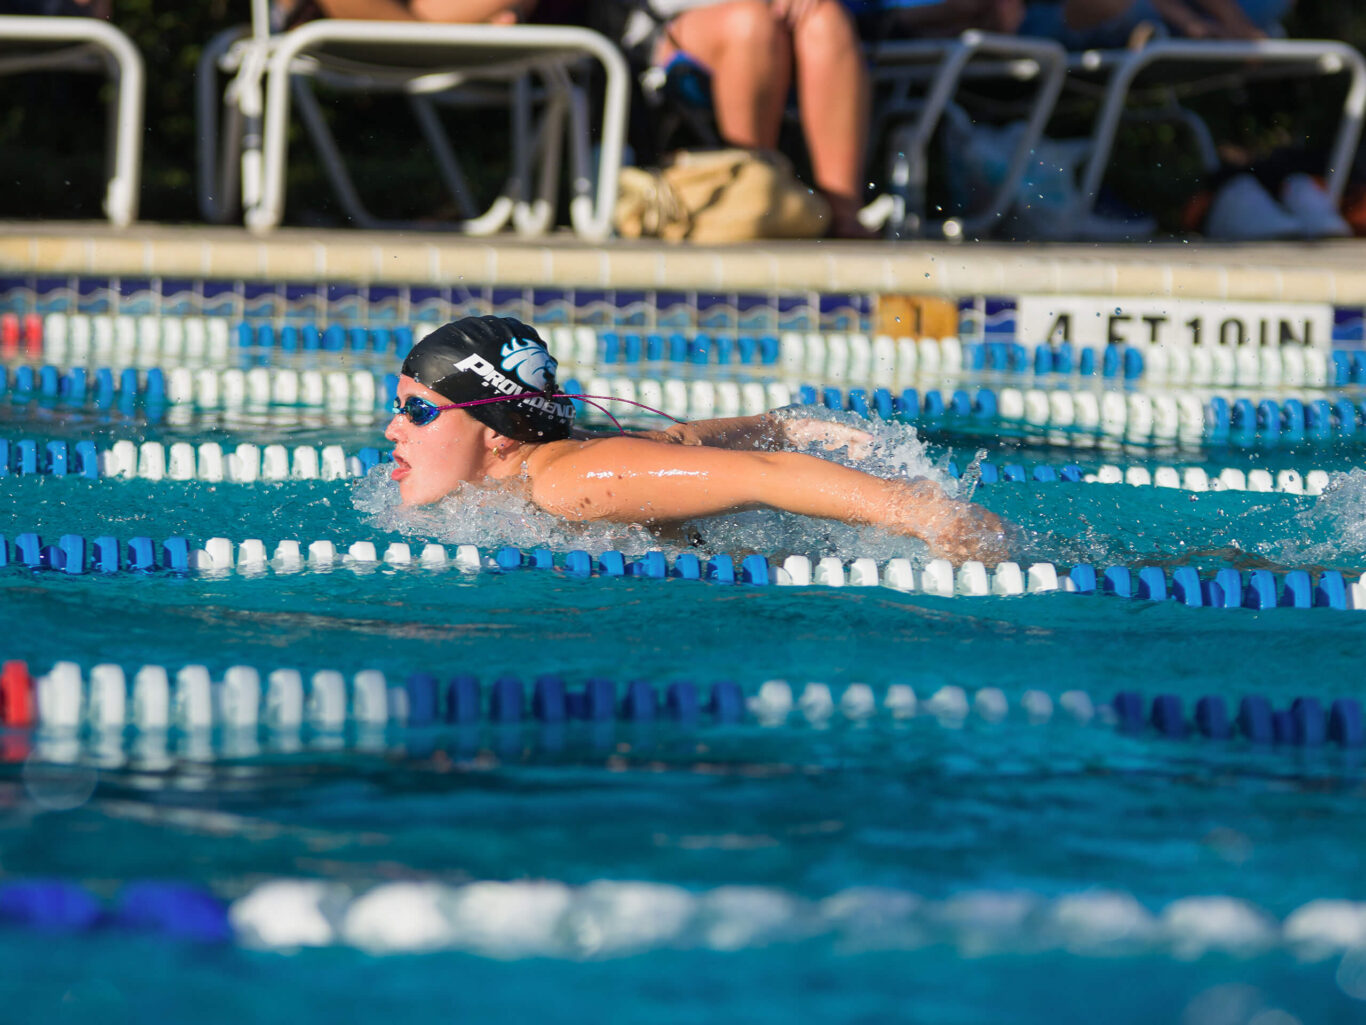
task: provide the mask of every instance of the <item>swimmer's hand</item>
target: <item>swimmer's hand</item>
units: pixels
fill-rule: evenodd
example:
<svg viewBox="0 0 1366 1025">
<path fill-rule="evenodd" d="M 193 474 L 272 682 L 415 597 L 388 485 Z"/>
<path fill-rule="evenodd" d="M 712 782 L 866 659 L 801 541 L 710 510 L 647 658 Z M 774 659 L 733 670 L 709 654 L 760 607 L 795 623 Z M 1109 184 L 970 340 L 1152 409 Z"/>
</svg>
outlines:
<svg viewBox="0 0 1366 1025">
<path fill-rule="evenodd" d="M 873 435 L 866 431 L 840 423 L 808 418 L 778 420 L 775 425 L 781 433 L 781 443 L 790 448 L 799 449 L 821 447 L 828 451 L 847 450 L 849 458 L 857 461 L 867 458 L 872 449 Z"/>
<path fill-rule="evenodd" d="M 891 502 L 890 515 L 886 523 L 892 529 L 918 537 L 925 541 L 934 557 L 946 559 L 956 564 L 971 560 L 979 561 L 990 567 L 1008 559 L 1006 525 L 997 515 L 977 504 L 949 498 L 933 481 L 921 479 L 910 482 L 898 490 L 900 495 Z"/>
</svg>

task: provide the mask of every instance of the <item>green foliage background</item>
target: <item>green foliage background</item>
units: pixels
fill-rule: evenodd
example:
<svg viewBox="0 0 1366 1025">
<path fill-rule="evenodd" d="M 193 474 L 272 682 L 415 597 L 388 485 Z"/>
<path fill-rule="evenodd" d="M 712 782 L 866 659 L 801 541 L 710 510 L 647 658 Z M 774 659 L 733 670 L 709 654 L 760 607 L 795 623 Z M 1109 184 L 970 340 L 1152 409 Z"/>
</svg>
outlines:
<svg viewBox="0 0 1366 1025">
<path fill-rule="evenodd" d="M 103 176 L 104 98 L 107 89 L 98 78 L 49 73 L 0 78 L 0 218 L 99 218 Z M 196 129 L 194 103 L 195 69 L 203 46 L 220 30 L 249 20 L 249 0 L 206 0 L 176 5 L 162 0 L 114 0 L 113 22 L 129 34 L 147 60 L 148 80 L 141 217 L 147 221 L 198 222 L 195 194 Z M 329 115 L 354 168 L 359 188 L 377 213 L 393 217 L 449 214 L 411 117 L 400 99 L 344 97 L 329 103 Z M 1301 143 L 1319 144 L 1333 120 L 1333 96 L 1318 85 L 1281 85 L 1235 97 L 1219 96 L 1197 101 L 1218 132 L 1254 149 Z M 334 224 L 344 223 L 308 144 L 292 146 L 287 211 L 292 223 Z M 1341 38 L 1366 47 L 1366 9 L 1357 4 L 1329 4 L 1304 0 L 1287 26 L 1292 36 Z M 502 118 L 489 115 L 466 117 L 455 137 L 477 188 L 500 180 L 503 147 L 489 144 L 501 136 Z M 1198 185 L 1198 176 L 1175 151 L 1161 181 L 1118 182 L 1123 187 L 1172 204 Z M 1158 126 L 1150 138 L 1131 132 L 1128 145 L 1149 152 L 1153 146 L 1175 146 L 1169 131 Z M 1148 166 L 1146 161 L 1125 162 L 1121 152 L 1116 165 Z"/>
</svg>

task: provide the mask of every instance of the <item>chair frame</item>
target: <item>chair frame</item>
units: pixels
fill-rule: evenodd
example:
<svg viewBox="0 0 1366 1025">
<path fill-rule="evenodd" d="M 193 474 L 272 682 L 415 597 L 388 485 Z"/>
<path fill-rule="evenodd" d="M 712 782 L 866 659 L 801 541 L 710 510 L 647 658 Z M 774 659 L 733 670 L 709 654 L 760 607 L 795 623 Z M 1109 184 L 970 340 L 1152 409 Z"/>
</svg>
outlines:
<svg viewBox="0 0 1366 1025">
<path fill-rule="evenodd" d="M 569 135 L 572 161 L 570 221 L 580 236 L 597 241 L 610 235 L 625 134 L 629 88 L 627 66 L 619 51 L 600 34 L 576 27 L 467 25 L 322 19 L 280 34 L 270 34 L 266 0 L 253 0 L 253 26 L 219 33 L 201 58 L 198 91 L 200 126 L 200 206 L 207 219 L 225 221 L 233 215 L 232 199 L 240 189 L 247 227 L 260 234 L 275 229 L 283 217 L 288 121 L 292 96 L 347 214 L 362 227 L 454 227 L 476 234 L 490 234 L 511 222 L 522 235 L 541 235 L 553 226 L 564 135 Z M 438 172 L 466 218 L 454 225 L 404 224 L 381 221 L 364 209 L 309 85 L 313 78 L 340 89 L 396 91 L 408 96 L 420 128 L 434 152 Z M 471 216 L 472 202 L 455 154 L 440 125 L 435 104 L 506 104 L 512 115 L 513 172 L 498 198 L 484 215 Z M 592 179 L 587 100 L 572 71 L 595 60 L 606 72 L 596 182 Z M 494 61 L 413 67 L 384 63 L 386 55 L 417 48 L 435 53 L 463 48 L 501 55 Z M 329 62 L 325 48 L 332 43 L 365 47 L 376 63 Z M 218 149 L 217 71 L 237 72 L 222 95 L 229 117 Z"/>
<path fill-rule="evenodd" d="M 1203 65 L 1251 64 L 1256 71 L 1239 77 L 1248 78 L 1257 75 L 1335 74 L 1349 73 L 1350 81 L 1338 130 L 1326 163 L 1325 190 L 1335 206 L 1341 199 L 1366 114 L 1366 59 L 1349 44 L 1328 40 L 1198 41 L 1159 39 L 1136 51 L 1084 51 L 1070 57 L 1070 69 L 1074 75 L 1103 73 L 1109 69 L 1110 76 L 1091 137 L 1093 146 L 1079 185 L 1082 212 L 1093 211 L 1111 157 L 1118 128 L 1131 91 L 1141 73 L 1160 64 L 1185 62 Z M 1194 131 L 1206 165 L 1210 162 L 1212 145 L 1206 127 L 1190 112 L 1183 119 Z"/>
<path fill-rule="evenodd" d="M 886 41 L 869 49 L 875 93 L 879 85 L 889 94 L 874 107 L 869 136 L 871 145 L 881 138 L 887 121 L 913 121 L 892 132 L 886 192 L 875 204 L 888 212 L 884 230 L 889 238 L 930 235 L 949 237 L 989 233 L 1009 211 L 1027 168 L 1029 157 L 1037 145 L 1060 94 L 1066 71 L 1066 52 L 1055 41 L 970 30 L 948 40 Z M 1029 103 L 1025 129 L 1015 146 L 1005 176 L 988 202 L 979 211 L 959 218 L 932 221 L 925 216 L 925 192 L 928 176 L 928 146 L 949 105 L 963 81 L 989 79 L 1037 80 L 1034 99 Z M 914 97 L 911 92 L 928 82 L 929 93 Z"/>
<path fill-rule="evenodd" d="M 114 227 L 126 228 L 137 220 L 140 186 L 142 137 L 144 113 L 145 75 L 143 57 L 125 33 L 101 19 L 80 17 L 0 15 L 0 43 L 35 44 L 35 54 L 0 54 L 0 75 L 53 70 L 63 70 L 81 73 L 104 72 L 114 88 L 108 107 L 110 129 L 106 152 L 106 182 L 103 210 Z M 54 50 L 50 44 L 72 44 Z"/>
</svg>

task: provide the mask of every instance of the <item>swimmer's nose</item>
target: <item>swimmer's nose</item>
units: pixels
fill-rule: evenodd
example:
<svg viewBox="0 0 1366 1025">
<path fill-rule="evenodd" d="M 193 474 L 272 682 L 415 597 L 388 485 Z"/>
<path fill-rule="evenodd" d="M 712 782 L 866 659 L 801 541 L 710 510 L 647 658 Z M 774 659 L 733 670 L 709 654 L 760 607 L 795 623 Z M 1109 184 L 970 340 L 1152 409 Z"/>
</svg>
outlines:
<svg viewBox="0 0 1366 1025">
<path fill-rule="evenodd" d="M 400 439 L 399 433 L 400 429 L 400 424 L 403 419 L 402 414 L 395 414 L 391 419 L 384 433 L 384 437 L 391 442 L 397 443 Z"/>
</svg>

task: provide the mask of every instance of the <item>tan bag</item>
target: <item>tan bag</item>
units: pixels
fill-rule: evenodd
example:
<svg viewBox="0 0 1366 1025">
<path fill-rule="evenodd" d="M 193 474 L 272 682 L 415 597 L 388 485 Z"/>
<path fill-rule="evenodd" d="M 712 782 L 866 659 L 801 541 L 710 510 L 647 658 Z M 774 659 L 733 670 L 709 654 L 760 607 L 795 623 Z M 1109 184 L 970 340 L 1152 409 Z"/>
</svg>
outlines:
<svg viewBox="0 0 1366 1025">
<path fill-rule="evenodd" d="M 824 236 L 829 227 L 830 209 L 825 199 L 797 179 L 787 159 L 779 153 L 732 149 L 709 151 L 679 151 L 662 170 L 646 170 L 632 167 L 622 168 L 615 217 L 617 232 L 624 238 L 656 237 L 672 242 L 687 241 L 705 244 L 726 243 L 763 238 L 811 238 Z"/>
</svg>

